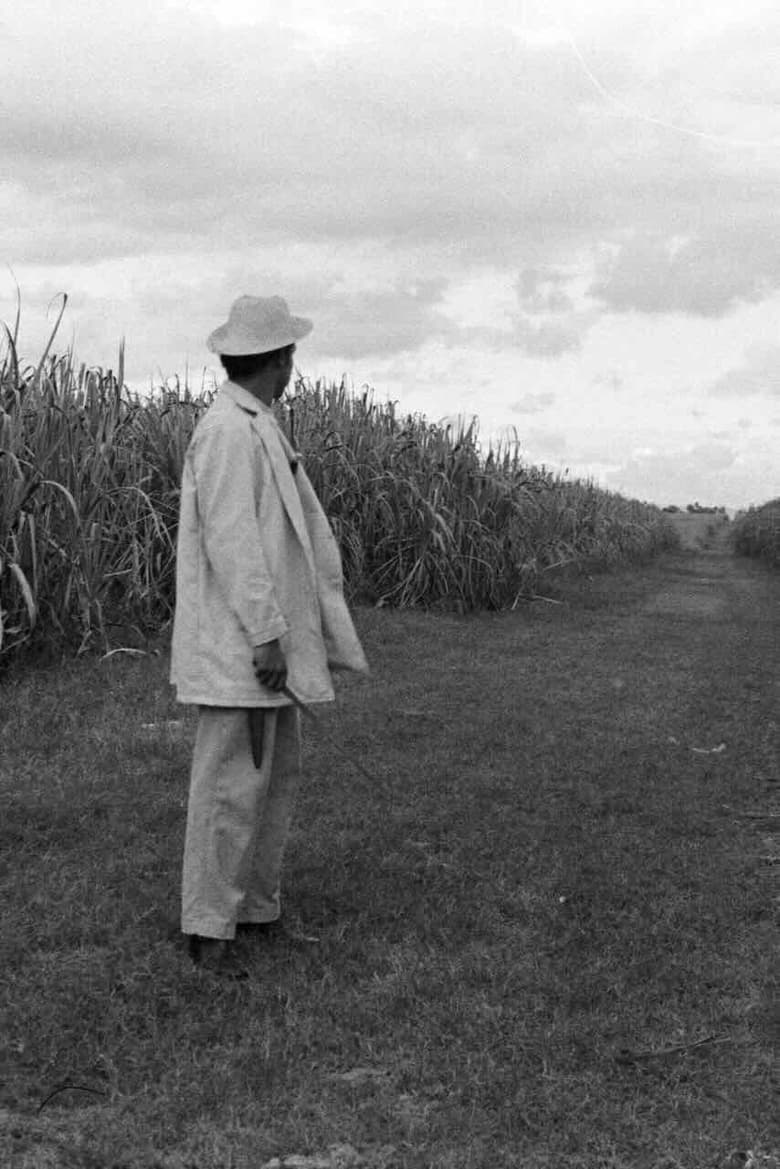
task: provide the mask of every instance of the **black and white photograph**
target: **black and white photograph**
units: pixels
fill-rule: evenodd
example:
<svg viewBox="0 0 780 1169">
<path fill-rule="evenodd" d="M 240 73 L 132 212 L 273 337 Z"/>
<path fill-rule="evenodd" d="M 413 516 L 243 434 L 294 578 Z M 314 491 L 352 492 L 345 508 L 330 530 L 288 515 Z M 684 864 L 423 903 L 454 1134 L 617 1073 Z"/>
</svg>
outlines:
<svg viewBox="0 0 780 1169">
<path fill-rule="evenodd" d="M 780 1169 L 776 1066 L 780 669 L 780 8 L 766 0 L 398 0 L 134 0 L 29 0 L 0 8 L 0 1160 L 9 1169 Z"/>
</svg>

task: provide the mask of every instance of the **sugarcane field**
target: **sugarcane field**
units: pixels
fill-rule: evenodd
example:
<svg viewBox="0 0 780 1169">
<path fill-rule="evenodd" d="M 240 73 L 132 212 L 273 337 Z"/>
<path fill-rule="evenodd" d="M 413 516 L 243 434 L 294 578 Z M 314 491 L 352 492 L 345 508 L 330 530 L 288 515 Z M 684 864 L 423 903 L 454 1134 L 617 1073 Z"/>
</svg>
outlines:
<svg viewBox="0 0 780 1169">
<path fill-rule="evenodd" d="M 526 461 L 520 444 L 481 443 L 477 418 L 458 427 L 430 422 L 365 389 L 293 375 L 272 416 L 316 494 L 341 558 L 343 591 L 369 670 L 334 677 L 335 701 L 313 706 L 289 683 L 277 695 L 300 714 L 302 777 L 284 860 L 281 929 L 234 935 L 242 978 L 224 978 L 189 959 L 180 922 L 181 869 L 198 706 L 177 701 L 169 676 L 177 587 L 177 540 L 185 461 L 196 427 L 224 390 L 170 379 L 144 393 L 127 388 L 121 348 L 114 369 L 83 365 L 53 336 L 40 361 L 25 364 L 8 325 L 0 375 L 0 875 L 3 909 L 0 1160 L 11 1169 L 611 1169 L 777 1169 L 772 1003 L 777 829 L 780 500 L 729 515 L 721 508 L 655 506 Z M 251 730 L 258 769 L 274 721 Z"/>
</svg>

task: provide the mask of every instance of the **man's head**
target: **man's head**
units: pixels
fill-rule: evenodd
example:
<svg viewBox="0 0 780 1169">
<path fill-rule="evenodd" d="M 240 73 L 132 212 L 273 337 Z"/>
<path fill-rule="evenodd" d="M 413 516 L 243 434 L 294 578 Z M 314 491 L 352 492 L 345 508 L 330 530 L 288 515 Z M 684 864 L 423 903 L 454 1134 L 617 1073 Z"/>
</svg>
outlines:
<svg viewBox="0 0 780 1169">
<path fill-rule="evenodd" d="M 311 331 L 313 323 L 305 318 L 291 316 L 286 301 L 277 296 L 266 298 L 245 295 L 238 298 L 231 307 L 228 321 L 213 332 L 208 339 L 208 348 L 218 355 L 229 378 L 247 387 L 258 397 L 264 400 L 279 398 L 289 382 L 292 372 L 295 343 Z"/>
<path fill-rule="evenodd" d="M 293 356 L 296 349 L 295 343 L 263 353 L 235 355 L 220 354 L 220 361 L 229 379 L 234 382 L 240 384 L 263 382 L 270 386 L 274 400 L 281 396 L 289 383 L 293 369 Z"/>
</svg>

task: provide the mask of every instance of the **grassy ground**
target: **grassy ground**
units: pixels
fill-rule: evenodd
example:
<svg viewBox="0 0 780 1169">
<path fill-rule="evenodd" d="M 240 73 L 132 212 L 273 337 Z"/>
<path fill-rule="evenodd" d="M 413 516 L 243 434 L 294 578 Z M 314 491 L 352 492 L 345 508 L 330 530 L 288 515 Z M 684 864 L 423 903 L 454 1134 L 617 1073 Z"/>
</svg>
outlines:
<svg viewBox="0 0 780 1169">
<path fill-rule="evenodd" d="M 780 644 L 780 582 L 765 569 L 711 549 L 670 557 L 648 569 L 570 583 L 552 598 L 510 613 L 461 618 L 365 609 L 356 616 L 374 672 L 371 681 L 342 687 L 338 706 L 307 739 L 305 783 L 287 862 L 285 913 L 318 943 L 272 942 L 246 953 L 256 976 L 249 985 L 223 985 L 191 969 L 177 934 L 179 868 L 193 720 L 170 698 L 166 653 L 83 661 L 3 679 L 0 888 L 4 911 L 0 1162 L 16 1169 L 258 1169 L 267 1162 L 376 1169 L 696 1169 L 774 1164 L 770 1030 L 771 879 L 777 812 L 769 790 L 778 773 L 776 645 Z"/>
</svg>

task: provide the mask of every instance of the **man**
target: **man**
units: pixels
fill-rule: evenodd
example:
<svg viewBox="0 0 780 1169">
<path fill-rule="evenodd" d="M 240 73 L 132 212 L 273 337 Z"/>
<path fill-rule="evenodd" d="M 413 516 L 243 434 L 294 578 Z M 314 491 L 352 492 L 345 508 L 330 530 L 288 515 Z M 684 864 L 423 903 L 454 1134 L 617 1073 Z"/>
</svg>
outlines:
<svg viewBox="0 0 780 1169">
<path fill-rule="evenodd" d="M 199 718 L 192 764 L 182 877 L 182 926 L 193 962 L 215 973 L 246 977 L 231 948 L 237 929 L 267 933 L 280 918 L 280 872 L 300 770 L 299 714 L 291 695 L 305 704 L 333 701 L 331 669 L 343 668 L 367 672 L 367 663 L 344 600 L 340 554 L 330 526 L 303 468 L 270 409 L 290 382 L 296 342 L 311 332 L 311 321 L 291 315 L 284 299 L 242 296 L 232 304 L 228 321 L 209 336 L 208 348 L 219 355 L 228 378 L 195 430 L 185 458 L 181 492 L 171 676 L 179 702 L 199 705 Z"/>
</svg>

